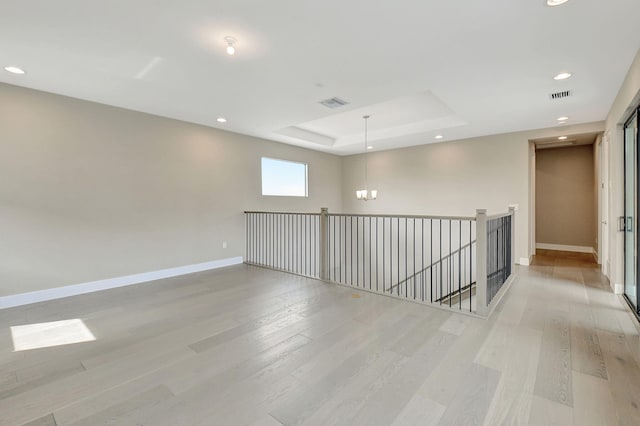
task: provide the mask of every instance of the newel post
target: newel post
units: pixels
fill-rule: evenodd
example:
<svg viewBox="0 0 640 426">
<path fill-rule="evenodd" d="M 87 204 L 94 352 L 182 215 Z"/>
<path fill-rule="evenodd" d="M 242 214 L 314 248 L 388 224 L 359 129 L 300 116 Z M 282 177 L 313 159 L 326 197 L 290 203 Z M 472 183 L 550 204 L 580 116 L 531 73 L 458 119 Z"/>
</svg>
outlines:
<svg viewBox="0 0 640 426">
<path fill-rule="evenodd" d="M 327 244 L 328 226 L 328 208 L 321 208 L 320 217 L 320 224 L 319 228 L 320 236 L 319 259 L 320 267 L 320 280 L 327 280 L 328 274 L 328 259 L 327 252 L 328 248 Z"/>
<path fill-rule="evenodd" d="M 487 316 L 488 312 L 487 295 L 487 209 L 477 209 L 476 212 L 476 295 L 476 314 L 483 316 Z"/>
<path fill-rule="evenodd" d="M 511 216 L 511 225 L 510 223 L 511 231 L 510 241 L 511 249 L 511 268 L 510 273 L 513 274 L 515 273 L 515 252 L 516 254 L 515 246 L 516 224 L 516 206 L 509 206 L 509 212 Z"/>
</svg>

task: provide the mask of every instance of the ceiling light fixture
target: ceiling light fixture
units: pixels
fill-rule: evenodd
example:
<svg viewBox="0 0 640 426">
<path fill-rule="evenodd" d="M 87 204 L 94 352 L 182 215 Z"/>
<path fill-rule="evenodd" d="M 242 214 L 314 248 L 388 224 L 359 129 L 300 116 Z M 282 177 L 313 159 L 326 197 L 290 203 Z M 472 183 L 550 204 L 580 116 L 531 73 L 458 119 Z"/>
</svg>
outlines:
<svg viewBox="0 0 640 426">
<path fill-rule="evenodd" d="M 547 0 L 547 5 L 552 7 L 561 5 L 569 1 L 570 0 Z"/>
<path fill-rule="evenodd" d="M 567 79 L 571 77 L 572 75 L 571 73 L 567 72 L 562 72 L 553 77 L 554 79 L 558 81 Z"/>
<path fill-rule="evenodd" d="M 437 135 L 436 134 L 435 139 L 443 139 L 444 136 L 442 135 Z"/>
<path fill-rule="evenodd" d="M 567 138 L 567 136 L 562 136 L 558 137 L 558 140 L 566 140 Z"/>
<path fill-rule="evenodd" d="M 228 55 L 234 55 L 235 53 L 235 46 L 234 46 L 237 42 L 238 41 L 234 38 L 230 36 L 227 36 L 223 39 L 225 40 L 227 44 L 226 51 Z"/>
<path fill-rule="evenodd" d="M 218 117 L 217 120 L 217 122 L 222 123 L 226 123 L 227 121 L 227 119 L 223 117 Z"/>
<path fill-rule="evenodd" d="M 358 200 L 368 201 L 369 200 L 375 200 L 377 197 L 377 190 L 368 190 L 367 162 L 368 161 L 367 150 L 369 146 L 367 142 L 368 138 L 368 120 L 370 116 L 366 114 L 363 118 L 365 122 L 364 141 L 364 145 L 365 149 L 364 154 L 364 178 L 365 188 L 360 190 L 356 190 L 356 196 Z"/>
<path fill-rule="evenodd" d="M 563 122 L 561 121 L 566 121 L 570 118 L 566 116 L 562 116 L 562 117 L 557 118 L 557 121 Z"/>
<path fill-rule="evenodd" d="M 15 74 L 19 74 L 20 75 L 25 74 L 25 71 L 22 69 L 18 67 L 14 66 L 6 66 L 4 69 L 8 72 Z"/>
</svg>

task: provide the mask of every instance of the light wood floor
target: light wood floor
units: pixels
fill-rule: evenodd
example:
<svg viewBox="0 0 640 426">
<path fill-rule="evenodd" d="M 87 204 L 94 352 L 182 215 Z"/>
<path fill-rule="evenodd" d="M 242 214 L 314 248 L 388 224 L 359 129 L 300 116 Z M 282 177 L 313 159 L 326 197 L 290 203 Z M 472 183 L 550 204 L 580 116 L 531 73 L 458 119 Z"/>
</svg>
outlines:
<svg viewBox="0 0 640 426">
<path fill-rule="evenodd" d="M 479 319 L 246 265 L 50 302 L 0 311 L 0 425 L 274 425 L 309 424 L 412 425 L 508 424 L 523 425 L 640 425 L 640 346 L 637 329 L 618 296 L 613 295 L 596 268 L 556 260 L 517 270 L 520 275 L 490 320 Z M 81 318 L 97 340 L 93 342 L 14 352 L 10 326 Z"/>
</svg>

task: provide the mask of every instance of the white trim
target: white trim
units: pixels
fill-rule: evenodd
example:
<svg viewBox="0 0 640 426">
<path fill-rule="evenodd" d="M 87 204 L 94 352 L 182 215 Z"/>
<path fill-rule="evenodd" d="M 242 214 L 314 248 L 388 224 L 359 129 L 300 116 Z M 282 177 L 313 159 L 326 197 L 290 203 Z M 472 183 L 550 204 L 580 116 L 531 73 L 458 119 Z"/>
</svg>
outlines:
<svg viewBox="0 0 640 426">
<path fill-rule="evenodd" d="M 612 291 L 613 289 L 614 294 L 620 294 L 620 295 L 624 293 L 624 285 L 621 283 L 611 283 Z"/>
<path fill-rule="evenodd" d="M 593 247 L 583 246 L 566 245 L 554 244 L 540 243 L 536 243 L 536 248 L 539 249 L 555 250 L 560 251 L 578 252 L 581 253 L 589 253 L 597 256 L 597 251 Z"/>
<path fill-rule="evenodd" d="M 519 265 L 524 266 L 529 266 L 530 264 L 530 259 L 525 257 L 521 257 L 519 261 Z"/>
<path fill-rule="evenodd" d="M 4 309 L 19 306 L 67 297 L 115 288 L 131 285 L 198 272 L 215 269 L 227 266 L 240 264 L 244 261 L 242 257 L 234 257 L 230 258 L 166 269 L 100 280 L 43 290 L 0 297 L 0 309 Z"/>
</svg>

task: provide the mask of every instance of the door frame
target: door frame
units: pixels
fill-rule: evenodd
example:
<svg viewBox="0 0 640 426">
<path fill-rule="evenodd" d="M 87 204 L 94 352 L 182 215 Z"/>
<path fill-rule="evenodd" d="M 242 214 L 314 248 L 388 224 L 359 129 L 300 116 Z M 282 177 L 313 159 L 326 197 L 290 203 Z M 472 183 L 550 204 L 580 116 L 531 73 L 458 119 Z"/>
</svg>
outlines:
<svg viewBox="0 0 640 426">
<path fill-rule="evenodd" d="M 627 163 L 626 136 L 626 130 L 629 123 L 635 118 L 636 122 L 635 161 L 635 174 L 634 178 L 635 182 L 634 217 L 633 225 L 637 231 L 638 219 L 638 204 L 640 201 L 640 135 L 640 105 L 633 108 L 632 113 L 623 121 L 623 174 L 624 178 L 623 183 L 623 209 L 624 215 L 623 258 L 623 297 L 638 319 L 640 319 L 640 305 L 638 302 L 640 299 L 640 283 L 638 275 L 640 268 L 639 244 L 640 240 L 636 231 L 634 245 L 635 253 L 635 273 L 636 299 L 635 303 L 630 300 L 626 293 L 627 282 L 626 284 L 627 249 L 626 238 L 627 238 L 626 225 L 626 219 L 627 205 L 626 188 L 627 178 L 626 167 Z"/>
<path fill-rule="evenodd" d="M 598 151 L 598 197 L 597 201 L 598 205 L 598 228 L 599 232 L 598 239 L 598 263 L 601 264 L 602 271 L 605 276 L 609 276 L 610 271 L 609 250 L 609 238 L 608 238 L 610 226 L 608 214 L 609 210 L 609 175 L 608 171 L 609 151 L 609 133 L 600 136 L 597 149 Z"/>
</svg>

